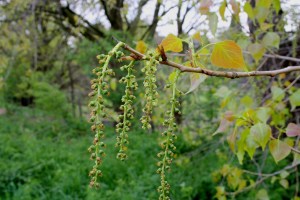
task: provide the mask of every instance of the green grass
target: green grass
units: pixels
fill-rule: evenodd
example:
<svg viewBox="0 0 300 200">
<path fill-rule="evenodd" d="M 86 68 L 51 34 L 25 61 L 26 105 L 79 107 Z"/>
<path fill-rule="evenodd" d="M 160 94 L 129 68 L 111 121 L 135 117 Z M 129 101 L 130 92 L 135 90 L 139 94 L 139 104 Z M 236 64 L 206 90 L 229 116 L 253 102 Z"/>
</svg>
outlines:
<svg viewBox="0 0 300 200">
<path fill-rule="evenodd" d="M 101 180 L 101 188 L 97 190 L 90 189 L 88 173 L 93 163 L 89 159 L 87 149 L 93 138 L 89 130 L 89 125 L 85 121 L 56 118 L 36 109 L 24 108 L 16 108 L 4 116 L 0 116 L 0 199 L 22 199 L 26 200 L 39 199 L 63 200 L 72 199 L 101 199 L 106 200 L 157 199 L 158 195 L 156 189 L 159 184 L 160 179 L 156 172 L 156 155 L 159 150 L 157 139 L 158 133 L 151 134 L 143 132 L 139 127 L 130 132 L 129 159 L 123 163 L 115 158 L 117 151 L 114 147 L 115 141 L 115 133 L 111 128 L 106 129 L 107 156 L 104 161 L 102 169 L 104 175 Z M 221 165 L 214 153 L 202 157 L 179 159 L 172 165 L 172 173 L 168 176 L 172 189 L 171 197 L 175 199 L 212 199 L 215 192 L 210 173 Z"/>
</svg>

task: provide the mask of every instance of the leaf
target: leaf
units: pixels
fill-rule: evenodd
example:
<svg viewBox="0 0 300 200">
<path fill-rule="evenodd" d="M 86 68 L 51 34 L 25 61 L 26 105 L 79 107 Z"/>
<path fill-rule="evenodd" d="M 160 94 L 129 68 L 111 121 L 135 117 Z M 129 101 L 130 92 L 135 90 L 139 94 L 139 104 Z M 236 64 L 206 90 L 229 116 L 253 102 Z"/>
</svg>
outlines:
<svg viewBox="0 0 300 200">
<path fill-rule="evenodd" d="M 260 27 L 263 31 L 269 30 L 268 29 L 273 27 L 275 25 L 267 23 L 262 23 L 261 22 Z"/>
<path fill-rule="evenodd" d="M 250 158 L 252 159 L 256 149 L 259 145 L 256 142 L 253 135 L 249 134 L 246 139 L 246 144 L 245 149 L 247 152 Z"/>
<path fill-rule="evenodd" d="M 278 14 L 279 10 L 280 12 L 281 6 L 280 0 L 274 0 L 272 1 L 273 5 L 273 6 L 277 14 Z"/>
<path fill-rule="evenodd" d="M 280 101 L 284 98 L 285 94 L 285 91 L 277 86 L 272 86 L 271 88 L 272 96 L 272 100 L 275 101 Z"/>
<path fill-rule="evenodd" d="M 200 9 L 200 13 L 203 14 L 207 14 L 209 11 L 210 6 L 212 6 L 213 2 L 212 0 L 202 0 L 200 4 L 200 8 L 198 9 Z"/>
<path fill-rule="evenodd" d="M 163 39 L 160 45 L 163 47 L 164 51 L 181 52 L 183 49 L 182 40 L 174 35 L 173 34 L 169 34 L 166 38 Z"/>
<path fill-rule="evenodd" d="M 294 93 L 293 93 L 289 98 L 291 105 L 292 108 L 290 109 L 294 110 L 297 106 L 300 106 L 300 89 L 299 89 Z"/>
<path fill-rule="evenodd" d="M 255 16 L 253 10 L 253 9 L 249 2 L 246 2 L 243 8 L 244 10 L 247 14 L 249 18 L 253 21 L 254 21 Z"/>
<path fill-rule="evenodd" d="M 288 144 L 285 143 L 281 141 L 276 139 L 277 140 L 271 140 L 269 144 L 269 147 L 271 154 L 273 157 L 276 163 L 277 163 L 281 160 L 288 156 L 290 154 L 291 150 Z"/>
<path fill-rule="evenodd" d="M 169 75 L 169 79 L 170 83 L 174 83 L 176 78 L 176 71 L 175 70 Z"/>
<path fill-rule="evenodd" d="M 298 124 L 293 123 L 289 123 L 286 129 L 286 134 L 289 138 L 290 137 L 300 136 L 300 126 L 296 125 Z"/>
<path fill-rule="evenodd" d="M 252 135 L 254 139 L 262 148 L 264 150 L 266 145 L 269 140 L 271 136 L 271 129 L 269 125 L 262 123 L 258 123 L 251 127 L 250 131 L 250 135 Z"/>
<path fill-rule="evenodd" d="M 141 40 L 137 42 L 136 47 L 135 49 L 143 54 L 147 51 L 147 46 L 145 42 Z"/>
<path fill-rule="evenodd" d="M 257 118 L 261 121 L 259 122 L 266 123 L 270 116 L 270 112 L 271 112 L 270 108 L 266 107 L 260 107 L 256 112 L 256 114 Z"/>
<path fill-rule="evenodd" d="M 189 89 L 187 93 L 186 94 L 191 92 L 195 90 L 207 77 L 207 75 L 203 74 L 195 73 L 191 73 L 190 76 L 190 82 L 191 84 Z"/>
<path fill-rule="evenodd" d="M 257 193 L 255 197 L 255 200 L 269 200 L 269 197 L 267 191 L 264 189 L 260 189 Z"/>
<path fill-rule="evenodd" d="M 234 117 L 233 112 L 229 111 L 226 111 L 222 117 L 220 123 L 220 124 L 218 128 L 213 135 L 213 136 L 219 133 L 224 132 L 227 130 L 228 126 L 232 124 L 232 122 L 234 119 Z"/>
<path fill-rule="evenodd" d="M 265 52 L 265 50 L 264 46 L 258 43 L 253 43 L 255 44 L 250 44 L 247 49 L 248 49 L 248 50 L 256 62 L 257 62 L 261 59 Z"/>
<path fill-rule="evenodd" d="M 208 18 L 209 22 L 209 27 L 213 35 L 215 35 L 217 29 L 218 21 L 218 17 L 215 13 L 211 13 Z"/>
<path fill-rule="evenodd" d="M 285 170 L 281 172 L 280 175 L 281 179 L 284 179 L 288 177 L 289 175 L 289 173 Z"/>
<path fill-rule="evenodd" d="M 236 0 L 230 0 L 230 3 L 234 14 L 237 15 L 239 14 L 240 10 L 240 3 L 236 2 Z"/>
<path fill-rule="evenodd" d="M 274 47 L 278 49 L 279 47 L 280 42 L 280 38 L 278 34 L 273 32 L 268 32 L 263 38 L 262 43 L 264 46 L 269 47 Z"/>
<path fill-rule="evenodd" d="M 235 42 L 230 40 L 220 42 L 216 43 L 212 52 L 211 59 L 212 64 L 216 65 L 216 66 L 224 68 L 237 69 L 244 69 L 245 65 L 244 60 L 241 49 Z"/>
<path fill-rule="evenodd" d="M 193 34 L 192 38 L 200 43 L 202 43 L 202 41 L 201 36 L 199 31 L 198 31 L 194 34 Z"/>
<path fill-rule="evenodd" d="M 226 0 L 224 0 L 221 5 L 219 9 L 219 13 L 222 18 L 223 21 L 226 21 L 225 14 L 226 7 L 227 3 Z"/>
<path fill-rule="evenodd" d="M 282 179 L 279 181 L 280 185 L 282 185 L 286 190 L 289 186 L 289 182 L 285 179 Z"/>
</svg>

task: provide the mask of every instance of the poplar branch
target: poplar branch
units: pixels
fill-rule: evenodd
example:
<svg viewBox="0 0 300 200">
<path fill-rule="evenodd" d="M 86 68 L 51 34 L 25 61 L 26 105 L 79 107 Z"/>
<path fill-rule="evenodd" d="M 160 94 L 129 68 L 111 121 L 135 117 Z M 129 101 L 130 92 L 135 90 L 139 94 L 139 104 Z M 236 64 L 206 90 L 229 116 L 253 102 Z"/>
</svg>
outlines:
<svg viewBox="0 0 300 200">
<path fill-rule="evenodd" d="M 158 60 L 161 64 L 169 66 L 175 68 L 179 69 L 182 72 L 188 72 L 205 74 L 209 76 L 214 76 L 218 77 L 231 78 L 231 79 L 238 78 L 256 76 L 268 76 L 272 77 L 280 74 L 292 72 L 296 71 L 300 71 L 300 66 L 288 66 L 288 67 L 276 70 L 264 71 L 255 71 L 245 72 L 225 71 L 217 71 L 206 69 L 205 69 L 198 67 L 194 68 L 185 66 L 181 64 L 172 61 L 166 60 L 162 61 Z M 127 50 L 133 54 L 136 55 L 139 60 L 143 60 L 147 59 L 145 55 L 129 46 L 129 45 L 126 44 L 122 47 Z"/>
</svg>

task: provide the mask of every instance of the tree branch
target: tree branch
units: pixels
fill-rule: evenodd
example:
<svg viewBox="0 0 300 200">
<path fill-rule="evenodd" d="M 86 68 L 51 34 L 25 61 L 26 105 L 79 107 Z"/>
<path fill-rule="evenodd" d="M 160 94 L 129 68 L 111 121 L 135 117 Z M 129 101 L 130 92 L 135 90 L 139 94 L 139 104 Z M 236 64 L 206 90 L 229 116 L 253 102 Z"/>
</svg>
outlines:
<svg viewBox="0 0 300 200">
<path fill-rule="evenodd" d="M 267 71 L 255 71 L 245 72 L 225 71 L 215 71 L 201 68 L 197 67 L 197 68 L 188 67 L 178 63 L 173 62 L 173 61 L 166 60 L 164 61 L 159 61 L 160 63 L 161 64 L 169 66 L 175 68 L 179 69 L 182 72 L 189 72 L 205 74 L 209 76 L 214 76 L 219 77 L 230 78 L 234 79 L 235 78 L 249 77 L 254 76 L 270 76 L 272 77 L 280 74 L 287 73 L 295 71 L 300 71 L 300 66 L 288 66 L 288 67 L 277 70 Z M 139 60 L 143 60 L 147 59 L 145 55 L 130 47 L 130 46 L 126 44 L 122 47 L 127 50 L 136 56 Z"/>
<path fill-rule="evenodd" d="M 264 181 L 269 178 L 277 175 L 284 171 L 289 170 L 294 168 L 300 164 L 300 162 L 298 162 L 298 163 L 287 166 L 284 168 L 280 170 L 270 174 L 264 174 L 265 176 L 253 184 L 250 185 L 240 190 L 233 192 L 226 192 L 225 194 L 227 195 L 234 196 L 241 193 L 245 192 L 251 189 L 256 187 L 258 185 Z M 257 175 L 257 174 L 253 172 L 249 173 L 249 171 L 245 171 L 244 169 L 244 172 L 255 175 Z"/>
</svg>

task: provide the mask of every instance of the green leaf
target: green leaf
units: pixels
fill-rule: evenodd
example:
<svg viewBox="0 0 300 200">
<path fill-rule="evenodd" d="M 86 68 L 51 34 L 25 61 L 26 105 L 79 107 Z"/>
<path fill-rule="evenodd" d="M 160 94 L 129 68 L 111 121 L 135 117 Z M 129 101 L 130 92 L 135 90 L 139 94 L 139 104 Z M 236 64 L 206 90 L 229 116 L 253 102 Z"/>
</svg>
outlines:
<svg viewBox="0 0 300 200">
<path fill-rule="evenodd" d="M 256 62 L 257 63 L 263 56 L 265 52 L 265 50 L 264 46 L 258 43 L 253 43 L 255 44 L 250 44 L 247 49 L 248 49 L 248 50 Z"/>
<path fill-rule="evenodd" d="M 264 46 L 269 47 L 274 47 L 278 49 L 279 47 L 280 42 L 280 38 L 278 34 L 273 32 L 268 32 L 263 38 L 262 42 Z"/>
<path fill-rule="evenodd" d="M 280 175 L 281 179 L 284 179 L 288 177 L 289 175 L 289 173 L 285 170 L 281 172 Z"/>
<path fill-rule="evenodd" d="M 272 1 L 273 5 L 273 6 L 277 14 L 278 14 L 279 10 L 280 12 L 281 6 L 280 0 L 274 0 Z"/>
<path fill-rule="evenodd" d="M 215 13 L 211 13 L 208 18 L 209 22 L 209 27 L 213 35 L 215 35 L 217 29 L 218 21 L 218 17 Z"/>
<path fill-rule="evenodd" d="M 300 89 L 299 89 L 294 93 L 289 97 L 289 98 L 292 108 L 293 111 L 297 106 L 300 106 Z"/>
<path fill-rule="evenodd" d="M 273 157 L 276 163 L 283 159 L 289 155 L 291 151 L 291 149 L 287 143 L 286 145 L 286 143 L 276 139 L 277 140 L 271 140 L 269 144 L 269 147 L 271 154 Z"/>
<path fill-rule="evenodd" d="M 252 103 L 253 105 L 253 99 L 249 96 L 248 95 L 244 96 L 241 100 L 241 103 L 247 107 L 251 107 Z"/>
<path fill-rule="evenodd" d="M 288 189 L 289 185 L 289 183 L 286 179 L 282 179 L 279 181 L 280 185 L 281 185 L 286 189 Z"/>
<path fill-rule="evenodd" d="M 243 8 L 244 10 L 247 14 L 249 18 L 250 18 L 253 22 L 255 17 L 253 9 L 249 2 L 246 2 Z"/>
<path fill-rule="evenodd" d="M 258 120 L 259 118 L 260 122 L 264 123 L 268 122 L 267 121 L 270 117 L 270 112 L 271 112 L 270 108 L 266 107 L 260 107 L 256 112 L 256 116 Z"/>
<path fill-rule="evenodd" d="M 230 40 L 226 40 L 226 41 L 219 42 L 214 45 L 214 48 L 212 52 L 211 58 L 212 64 L 213 64 L 219 67 L 233 69 L 244 69 L 245 65 L 244 60 L 241 49 L 235 42 Z"/>
<path fill-rule="evenodd" d="M 293 123 L 289 123 L 286 129 L 286 134 L 289 138 L 290 137 L 300 136 L 300 126 L 296 125 L 298 124 Z"/>
<path fill-rule="evenodd" d="M 258 123 L 251 127 L 250 131 L 250 135 L 252 135 L 254 139 L 262 148 L 264 150 L 266 145 L 269 140 L 271 136 L 271 130 L 270 126 L 264 123 Z"/>
<path fill-rule="evenodd" d="M 238 158 L 240 164 L 243 164 L 243 162 L 245 151 L 246 139 L 249 134 L 250 130 L 247 128 L 243 130 L 239 139 L 237 142 L 237 152 L 236 154 Z"/>
<path fill-rule="evenodd" d="M 264 189 L 260 189 L 257 193 L 255 197 L 255 200 L 269 200 L 269 197 L 267 191 Z"/>
<path fill-rule="evenodd" d="M 247 152 L 250 158 L 252 159 L 255 152 L 256 148 L 260 147 L 259 146 L 255 140 L 253 135 L 249 134 L 246 139 L 246 144 L 245 149 Z"/>
<path fill-rule="evenodd" d="M 284 98 L 285 94 L 285 91 L 277 86 L 272 86 L 271 88 L 272 96 L 272 100 L 275 101 L 280 101 Z"/>
<path fill-rule="evenodd" d="M 174 83 L 176 78 L 176 70 L 175 70 L 169 75 L 169 79 L 170 83 Z"/>
</svg>

